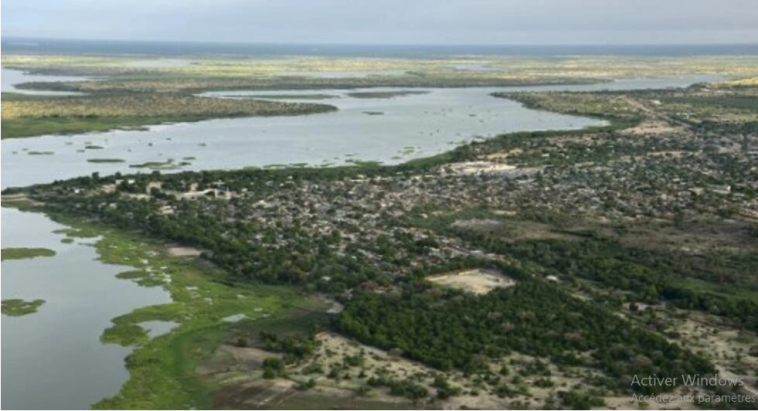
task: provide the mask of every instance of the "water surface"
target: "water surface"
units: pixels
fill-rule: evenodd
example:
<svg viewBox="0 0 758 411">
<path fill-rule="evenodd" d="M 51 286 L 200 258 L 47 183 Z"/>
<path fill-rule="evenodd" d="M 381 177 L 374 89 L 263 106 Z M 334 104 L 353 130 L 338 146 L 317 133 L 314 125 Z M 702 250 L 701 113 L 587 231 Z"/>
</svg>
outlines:
<svg viewBox="0 0 758 411">
<path fill-rule="evenodd" d="M 42 299 L 46 301 L 35 313 L 20 317 L 2 316 L 2 409 L 87 409 L 93 403 L 105 397 L 115 395 L 129 376 L 124 366 L 124 358 L 132 349 L 115 345 L 102 345 L 99 340 L 102 331 L 111 326 L 111 319 L 143 306 L 170 302 L 170 296 L 162 288 L 143 288 L 130 281 L 117 279 L 114 275 L 133 268 L 126 266 L 105 264 L 97 260 L 98 256 L 95 247 L 81 243 L 91 243 L 94 239 L 77 239 L 71 244 L 60 243 L 64 235 L 52 232 L 65 227 L 38 213 L 30 213 L 2 207 L 2 247 L 42 247 L 56 250 L 56 256 L 23 260 L 7 260 L 2 262 L 2 299 L 20 298 L 25 300 Z"/>
<path fill-rule="evenodd" d="M 215 120 L 150 127 L 149 131 L 116 131 L 68 136 L 45 136 L 2 141 L 2 187 L 23 186 L 90 174 L 139 171 L 128 165 L 154 161 L 188 162 L 186 170 L 225 169 L 295 163 L 334 165 L 360 159 L 397 163 L 446 151 L 463 141 L 509 132 L 529 130 L 574 129 L 604 123 L 597 120 L 528 109 L 513 101 L 490 96 L 495 91 L 580 91 L 680 87 L 716 77 L 691 77 L 627 80 L 595 85 L 503 88 L 424 89 L 428 93 L 389 98 L 351 98 L 348 93 L 358 91 L 389 91 L 398 89 L 220 92 L 203 94 L 208 98 L 247 98 L 251 95 L 302 94 L 334 94 L 339 97 L 325 101 L 339 107 L 337 112 L 300 116 L 260 117 Z M 113 318 L 143 306 L 170 301 L 167 293 L 160 288 L 144 288 L 113 276 L 130 268 L 99 263 L 94 247 L 79 243 L 61 244 L 62 235 L 51 233 L 62 226 L 40 215 L 2 208 L 2 247 L 45 247 L 58 251 L 56 257 L 2 262 L 2 298 L 47 299 L 37 314 L 17 318 L 3 317 L 2 408 L 86 408 L 94 402 L 116 393 L 128 376 L 122 362 L 130 349 L 100 343 L 98 338 Z M 169 331 L 173 323 L 144 323 L 152 338 Z M 125 163 L 106 164 L 86 162 L 97 157 L 123 159 Z M 3 70 L 3 90 L 15 83 Z M 29 151 L 53 151 L 49 156 L 29 155 Z M 87 149 L 88 144 L 103 149 Z"/>
<path fill-rule="evenodd" d="M 352 98 L 347 93 L 358 91 L 389 91 L 393 89 L 327 90 L 340 97 L 324 101 L 339 107 L 337 112 L 299 116 L 254 117 L 233 119 L 223 119 L 151 127 L 150 131 L 124 130 L 68 136 L 46 136 L 2 141 L 3 186 L 26 185 L 91 174 L 96 171 L 105 174 L 139 172 L 132 165 L 173 160 L 175 164 L 186 162 L 185 170 L 229 169 L 276 164 L 338 165 L 354 160 L 378 161 L 387 164 L 393 164 L 442 152 L 476 136 L 484 137 L 512 131 L 553 129 L 572 129 L 601 124 L 601 121 L 527 109 L 513 101 L 492 97 L 490 93 L 504 89 L 490 88 L 470 88 L 466 89 L 427 89 L 428 93 L 391 98 Z M 244 98 L 245 92 L 205 93 L 208 98 Z M 88 159 L 122 159 L 123 163 L 90 163 Z M 304 94 L 325 91 L 277 91 L 270 94 Z M 36 151 L 54 152 L 52 155 L 30 155 Z M 96 145 L 103 149 L 86 149 Z M 266 94 L 261 92 L 249 92 L 255 95 Z"/>
<path fill-rule="evenodd" d="M 131 165 L 172 160 L 175 165 L 184 162 L 183 170 L 233 169 L 278 164 L 338 165 L 360 160 L 394 164 L 443 152 L 464 141 L 508 132 L 559 129 L 573 129 L 604 124 L 598 120 L 528 109 L 513 100 L 491 97 L 491 93 L 499 91 L 584 91 L 679 87 L 715 78 L 711 76 L 690 76 L 659 79 L 637 79 L 590 85 L 482 88 L 441 88 L 421 89 L 428 93 L 389 98 L 352 98 L 347 93 L 358 91 L 380 91 L 407 90 L 389 88 L 379 89 L 215 92 L 202 94 L 209 98 L 244 98 L 251 95 L 333 94 L 340 97 L 322 101 L 340 108 L 335 112 L 298 116 L 256 117 L 212 120 L 150 127 L 150 131 L 124 130 L 68 136 L 51 135 L 32 138 L 4 140 L 2 154 L 3 187 L 21 186 L 86 175 L 97 172 L 102 174 L 148 172 L 152 170 L 130 168 Z M 87 159 L 123 159 L 124 163 L 90 163 Z M 51 151 L 52 155 L 29 155 L 34 151 Z M 92 145 L 104 148 L 95 150 L 84 148 Z"/>
<path fill-rule="evenodd" d="M 81 81 L 91 80 L 89 78 L 76 76 L 60 76 L 32 74 L 19 70 L 2 68 L 0 73 L 1 75 L 1 91 L 32 95 L 62 96 L 79 95 L 84 94 L 77 92 L 55 91 L 21 89 L 14 87 L 19 84 L 30 82 L 58 82 Z"/>
</svg>

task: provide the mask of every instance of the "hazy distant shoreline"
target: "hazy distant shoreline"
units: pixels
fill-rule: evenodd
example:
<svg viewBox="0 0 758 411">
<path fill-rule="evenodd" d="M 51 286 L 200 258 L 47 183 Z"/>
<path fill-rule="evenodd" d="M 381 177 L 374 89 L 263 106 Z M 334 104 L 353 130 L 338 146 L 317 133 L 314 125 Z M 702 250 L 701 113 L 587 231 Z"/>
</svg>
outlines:
<svg viewBox="0 0 758 411">
<path fill-rule="evenodd" d="M 220 43 L 102 40 L 76 40 L 3 37 L 2 42 L 3 52 L 7 54 L 51 53 L 64 54 L 125 54 L 166 56 L 171 55 L 244 55 L 251 56 L 274 55 L 296 55 L 390 57 L 419 57 L 481 55 L 522 55 L 545 56 L 576 55 L 629 55 L 676 56 L 699 55 L 758 55 L 758 44 L 665 45 L 394 45 L 322 44 Z"/>
</svg>

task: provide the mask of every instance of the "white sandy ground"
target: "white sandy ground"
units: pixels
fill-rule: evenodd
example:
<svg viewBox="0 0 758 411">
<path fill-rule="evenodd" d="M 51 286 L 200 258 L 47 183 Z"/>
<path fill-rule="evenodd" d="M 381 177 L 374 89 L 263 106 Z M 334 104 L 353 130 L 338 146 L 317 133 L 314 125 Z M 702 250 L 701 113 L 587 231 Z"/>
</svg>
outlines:
<svg viewBox="0 0 758 411">
<path fill-rule="evenodd" d="M 196 257 L 202 255 L 202 250 L 196 248 L 185 246 L 175 246 L 171 246 L 166 249 L 169 255 L 177 257 Z"/>
<path fill-rule="evenodd" d="M 479 295 L 488 293 L 496 288 L 510 287 L 516 285 L 516 281 L 494 270 L 474 269 L 428 277 L 429 281 L 436 284 L 471 292 Z"/>
<path fill-rule="evenodd" d="M 508 164 L 489 161 L 470 161 L 468 162 L 453 163 L 447 166 L 452 171 L 459 174 L 463 174 L 467 175 L 472 174 L 490 174 L 513 170 L 517 167 Z"/>
</svg>

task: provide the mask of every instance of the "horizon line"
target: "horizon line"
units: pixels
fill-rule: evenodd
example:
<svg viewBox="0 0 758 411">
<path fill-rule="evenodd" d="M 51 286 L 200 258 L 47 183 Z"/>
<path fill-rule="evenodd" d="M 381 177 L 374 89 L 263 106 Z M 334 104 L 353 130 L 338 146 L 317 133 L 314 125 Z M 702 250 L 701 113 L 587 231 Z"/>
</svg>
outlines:
<svg viewBox="0 0 758 411">
<path fill-rule="evenodd" d="M 661 43 L 657 44 L 643 43 L 575 43 L 571 44 L 525 43 L 504 43 L 500 44 L 484 43 L 340 43 L 318 42 L 311 43 L 305 42 L 270 42 L 236 41 L 190 40 L 131 39 L 120 39 L 114 38 L 100 39 L 65 37 L 60 38 L 5 35 L 0 35 L 2 42 L 12 40 L 61 41 L 104 42 L 137 43 L 157 43 L 224 45 L 299 46 L 365 46 L 388 47 L 677 47 L 688 46 L 693 47 L 712 46 L 758 46 L 758 42 L 699 43 Z"/>
</svg>

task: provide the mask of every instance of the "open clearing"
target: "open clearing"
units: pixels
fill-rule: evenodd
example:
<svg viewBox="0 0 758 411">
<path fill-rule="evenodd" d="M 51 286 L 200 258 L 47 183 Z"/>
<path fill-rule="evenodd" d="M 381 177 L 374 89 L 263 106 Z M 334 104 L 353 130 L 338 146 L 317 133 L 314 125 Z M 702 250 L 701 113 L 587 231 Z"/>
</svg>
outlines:
<svg viewBox="0 0 758 411">
<path fill-rule="evenodd" d="M 454 288 L 478 294 L 485 294 L 496 288 L 503 288 L 516 285 L 516 281 L 503 275 L 497 271 L 481 269 L 475 269 L 429 277 L 428 280 L 436 284 Z"/>
<path fill-rule="evenodd" d="M 167 252 L 170 256 L 177 257 L 197 257 L 202 254 L 202 250 L 193 247 L 185 246 L 174 245 L 167 248 Z"/>
<path fill-rule="evenodd" d="M 467 162 L 463 162 L 450 164 L 449 168 L 456 173 L 465 175 L 478 174 L 491 174 L 500 173 L 516 169 L 516 167 L 508 164 L 488 161 L 469 161 Z"/>
</svg>

